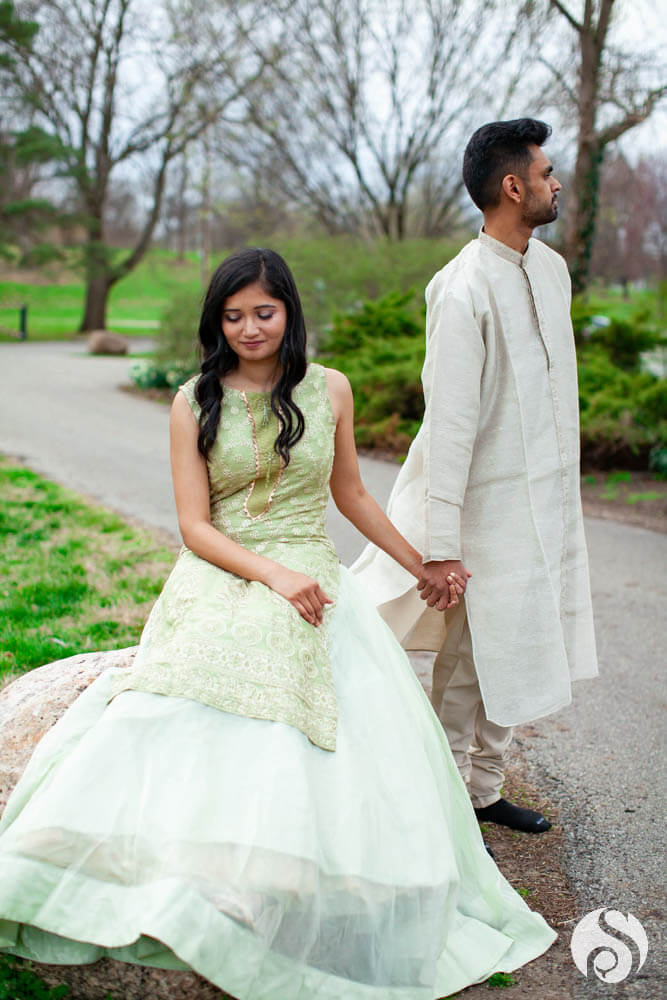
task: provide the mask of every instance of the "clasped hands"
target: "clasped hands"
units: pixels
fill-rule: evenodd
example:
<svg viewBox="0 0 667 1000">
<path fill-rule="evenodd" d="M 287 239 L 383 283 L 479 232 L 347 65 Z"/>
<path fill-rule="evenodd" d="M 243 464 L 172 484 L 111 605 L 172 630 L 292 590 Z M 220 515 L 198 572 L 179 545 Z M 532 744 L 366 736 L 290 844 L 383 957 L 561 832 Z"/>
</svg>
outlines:
<svg viewBox="0 0 667 1000">
<path fill-rule="evenodd" d="M 272 589 L 288 600 L 305 620 L 316 627 L 322 624 L 324 607 L 333 603 L 331 599 L 322 589 L 316 580 L 304 574 L 296 572 L 278 564 L 273 564 L 263 581 Z M 465 591 L 467 581 L 472 575 L 459 560 L 427 562 L 415 568 L 415 574 L 418 578 L 417 588 L 420 592 L 420 596 L 428 605 L 441 612 L 457 605 L 460 597 Z"/>
<path fill-rule="evenodd" d="M 420 592 L 421 599 L 426 601 L 427 605 L 440 611 L 444 611 L 459 604 L 459 596 L 465 592 L 467 581 L 472 575 L 464 566 L 460 560 L 446 560 L 444 561 L 431 561 L 423 564 L 420 569 L 418 579 L 417 588 Z"/>
</svg>

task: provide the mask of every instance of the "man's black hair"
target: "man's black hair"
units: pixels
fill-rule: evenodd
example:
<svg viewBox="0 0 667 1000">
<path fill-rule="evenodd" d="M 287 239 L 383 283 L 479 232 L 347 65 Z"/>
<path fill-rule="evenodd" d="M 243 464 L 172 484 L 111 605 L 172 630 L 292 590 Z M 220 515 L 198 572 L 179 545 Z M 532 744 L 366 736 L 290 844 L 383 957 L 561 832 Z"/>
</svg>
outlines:
<svg viewBox="0 0 667 1000">
<path fill-rule="evenodd" d="M 509 173 L 525 176 L 532 158 L 529 145 L 542 146 L 551 134 L 551 127 L 542 121 L 530 118 L 521 118 L 513 120 L 488 123 L 476 130 L 469 141 L 465 151 L 463 163 L 463 179 L 472 200 L 482 210 L 496 206 L 500 200 L 502 180 Z"/>
</svg>

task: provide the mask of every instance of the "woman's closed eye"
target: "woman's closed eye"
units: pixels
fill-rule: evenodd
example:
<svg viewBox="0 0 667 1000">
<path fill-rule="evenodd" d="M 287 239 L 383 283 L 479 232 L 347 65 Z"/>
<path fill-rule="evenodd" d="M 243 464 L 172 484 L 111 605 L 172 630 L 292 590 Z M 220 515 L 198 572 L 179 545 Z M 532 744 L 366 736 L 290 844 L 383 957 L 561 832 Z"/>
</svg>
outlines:
<svg viewBox="0 0 667 1000">
<path fill-rule="evenodd" d="M 225 314 L 224 317 L 225 321 L 229 323 L 234 323 L 239 322 L 242 318 L 240 314 Z M 272 310 L 271 312 L 261 313 L 257 313 L 257 318 L 264 321 L 268 321 L 273 317 L 274 313 Z"/>
</svg>

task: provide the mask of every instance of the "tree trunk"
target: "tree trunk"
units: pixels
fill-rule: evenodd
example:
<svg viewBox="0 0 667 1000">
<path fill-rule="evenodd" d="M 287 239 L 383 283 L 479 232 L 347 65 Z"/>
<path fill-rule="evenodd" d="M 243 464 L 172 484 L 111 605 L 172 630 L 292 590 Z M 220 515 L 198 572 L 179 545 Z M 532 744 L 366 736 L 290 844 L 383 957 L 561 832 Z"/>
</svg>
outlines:
<svg viewBox="0 0 667 1000">
<path fill-rule="evenodd" d="M 107 304 L 109 291 L 113 283 L 109 251 L 103 241 L 103 227 L 100 213 L 96 212 L 89 220 L 88 240 L 84 248 L 85 260 L 86 292 L 84 312 L 78 332 L 85 332 L 105 328 Z"/>
<path fill-rule="evenodd" d="M 98 329 L 105 329 L 108 298 L 112 283 L 111 277 L 107 272 L 88 275 L 86 287 L 86 295 L 84 313 L 79 330 L 80 333 Z"/>
<path fill-rule="evenodd" d="M 204 163 L 201 188 L 202 194 L 200 210 L 201 247 L 200 266 L 200 286 L 205 289 L 208 284 L 210 276 L 211 234 L 211 218 L 212 214 L 211 195 L 211 155 L 208 128 L 203 134 L 203 141 Z"/>
<path fill-rule="evenodd" d="M 603 150 L 596 133 L 596 120 L 601 52 L 590 24 L 586 23 L 581 31 L 580 42 L 581 60 L 579 70 L 579 104 L 578 113 L 579 123 L 575 169 L 571 187 L 571 202 L 566 238 L 566 254 L 572 281 L 573 293 L 581 292 L 586 286 L 591 259 L 596 216 L 601 161 Z"/>
<path fill-rule="evenodd" d="M 573 295 L 582 292 L 587 284 L 593 247 L 597 214 L 601 166 L 604 150 L 596 142 L 580 142 L 570 191 L 571 205 L 569 211 L 569 224 L 566 239 L 566 253 L 572 281 Z"/>
<path fill-rule="evenodd" d="M 108 293 L 113 282 L 109 248 L 104 243 L 103 205 L 106 192 L 100 185 L 94 192 L 90 192 L 87 201 L 88 212 L 87 227 L 87 240 L 83 249 L 85 266 L 86 293 L 84 311 L 79 330 L 83 332 L 105 328 Z"/>
</svg>

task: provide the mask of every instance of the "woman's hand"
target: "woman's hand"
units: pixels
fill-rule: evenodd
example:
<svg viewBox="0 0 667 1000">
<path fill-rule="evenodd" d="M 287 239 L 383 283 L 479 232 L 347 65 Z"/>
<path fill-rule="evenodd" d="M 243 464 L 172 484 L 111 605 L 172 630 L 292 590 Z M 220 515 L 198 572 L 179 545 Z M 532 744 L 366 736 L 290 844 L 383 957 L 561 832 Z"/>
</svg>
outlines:
<svg viewBox="0 0 667 1000">
<path fill-rule="evenodd" d="M 277 565 L 265 575 L 263 582 L 273 590 L 289 601 L 305 620 L 316 627 L 322 623 L 324 605 L 334 603 L 324 592 L 317 581 L 304 574 L 289 569 L 283 566 Z"/>
</svg>

